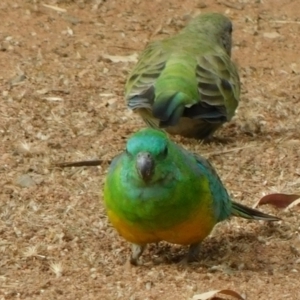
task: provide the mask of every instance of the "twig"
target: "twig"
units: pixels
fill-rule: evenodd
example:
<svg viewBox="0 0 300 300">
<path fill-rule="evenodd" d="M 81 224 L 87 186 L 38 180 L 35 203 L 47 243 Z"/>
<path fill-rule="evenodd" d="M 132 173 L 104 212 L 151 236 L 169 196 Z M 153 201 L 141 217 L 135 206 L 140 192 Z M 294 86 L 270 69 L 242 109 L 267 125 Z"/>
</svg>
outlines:
<svg viewBox="0 0 300 300">
<path fill-rule="evenodd" d="M 53 166 L 63 168 L 70 167 L 74 167 L 91 166 L 98 166 L 104 163 L 105 162 L 109 163 L 112 161 L 110 160 L 90 160 L 88 161 L 83 161 L 71 162 L 67 162 L 57 163 L 53 164 Z"/>
<path fill-rule="evenodd" d="M 44 4 L 42 4 L 44 7 L 52 9 L 56 11 L 63 12 L 67 12 L 67 10 L 56 6 Z"/>
<path fill-rule="evenodd" d="M 291 22 L 291 24 L 295 23 L 296 24 L 300 24 L 300 21 L 290 21 L 286 20 L 288 21 L 280 20 L 272 20 L 271 22 L 275 23 L 290 24 Z"/>
<path fill-rule="evenodd" d="M 252 148 L 250 147 L 254 147 L 257 145 L 249 145 L 242 147 L 238 147 L 224 150 L 220 151 L 211 152 L 203 153 L 202 155 L 206 156 L 209 155 L 218 155 L 231 152 L 238 151 L 243 149 Z"/>
</svg>

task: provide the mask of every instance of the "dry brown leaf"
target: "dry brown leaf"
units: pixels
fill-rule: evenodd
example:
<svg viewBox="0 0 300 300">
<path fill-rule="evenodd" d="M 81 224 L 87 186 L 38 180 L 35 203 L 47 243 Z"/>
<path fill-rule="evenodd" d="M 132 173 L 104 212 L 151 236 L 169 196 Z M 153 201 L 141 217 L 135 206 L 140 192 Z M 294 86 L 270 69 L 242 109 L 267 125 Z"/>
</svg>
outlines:
<svg viewBox="0 0 300 300">
<path fill-rule="evenodd" d="M 273 39 L 277 38 L 281 36 L 279 33 L 275 32 L 264 32 L 263 35 L 265 38 Z"/>
<path fill-rule="evenodd" d="M 114 63 L 123 62 L 137 62 L 138 53 L 134 53 L 131 55 L 125 56 L 121 56 L 115 55 L 117 56 L 107 54 L 103 54 L 102 56 L 103 58 L 108 60 Z"/>
<path fill-rule="evenodd" d="M 245 300 L 245 297 L 244 297 L 238 293 L 232 290 L 226 289 L 222 290 L 216 290 L 200 294 L 194 295 L 192 299 L 193 300 L 208 300 L 221 299 L 219 294 L 228 295 L 240 300 Z"/>
<path fill-rule="evenodd" d="M 63 101 L 63 98 L 59 97 L 43 97 L 42 99 L 49 101 L 53 101 L 54 102 L 59 101 Z"/>
<path fill-rule="evenodd" d="M 285 211 L 286 211 L 296 206 L 300 205 L 300 199 L 297 199 L 297 200 L 289 204 L 285 209 Z"/>
<path fill-rule="evenodd" d="M 161 25 L 160 23 L 159 26 L 155 29 L 153 33 L 151 34 L 150 39 L 155 36 L 162 31 L 163 27 L 162 23 Z"/>
<path fill-rule="evenodd" d="M 26 80 L 26 76 L 23 74 L 19 74 L 21 75 L 18 75 L 11 79 L 9 82 L 11 86 L 15 86 L 20 84 L 24 82 Z"/>
<path fill-rule="evenodd" d="M 259 200 L 254 206 L 255 207 L 262 205 L 269 204 L 270 204 L 276 207 L 277 208 L 289 208 L 287 207 L 298 205 L 292 203 L 299 198 L 300 198 L 300 195 L 292 194 L 274 193 L 275 194 L 270 194 L 266 195 Z"/>
<path fill-rule="evenodd" d="M 49 91 L 50 90 L 46 88 L 42 88 L 44 89 L 36 90 L 36 92 L 37 94 L 44 95 L 48 93 Z"/>
<path fill-rule="evenodd" d="M 290 66 L 290 67 L 295 74 L 300 74 L 300 66 L 298 64 L 294 63 L 293 62 Z"/>
</svg>

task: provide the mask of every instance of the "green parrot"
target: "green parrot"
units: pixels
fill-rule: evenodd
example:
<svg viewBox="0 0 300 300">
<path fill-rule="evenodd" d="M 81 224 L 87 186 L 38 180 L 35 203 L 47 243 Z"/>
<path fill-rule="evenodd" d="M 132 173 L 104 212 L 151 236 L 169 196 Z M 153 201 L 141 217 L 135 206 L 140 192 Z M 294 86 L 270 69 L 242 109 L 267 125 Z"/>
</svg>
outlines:
<svg viewBox="0 0 300 300">
<path fill-rule="evenodd" d="M 216 224 L 233 216 L 257 220 L 276 221 L 280 219 L 232 201 L 216 172 L 210 163 L 203 157 L 190 153 L 170 140 L 164 132 L 150 128 L 145 128 L 134 134 L 127 142 L 126 150 L 115 158 L 111 164 L 105 181 L 104 192 L 104 201 L 109 219 L 120 235 L 133 244 L 132 249 L 131 264 L 137 264 L 140 256 L 148 243 L 155 243 L 161 241 L 190 246 L 186 261 L 196 260 L 199 253 L 199 247 L 202 240 L 209 235 L 211 231 Z"/>
<path fill-rule="evenodd" d="M 231 43 L 232 23 L 227 17 L 218 13 L 206 13 L 194 18 L 183 30 L 176 35 L 167 39 L 150 43 L 142 53 L 138 62 L 130 74 L 125 87 L 125 97 L 128 107 L 139 114 L 149 127 L 162 128 L 171 134 L 176 134 L 191 138 L 204 139 L 210 138 L 215 131 L 224 123 L 230 121 L 234 115 L 239 102 L 240 92 L 240 82 L 237 68 L 231 60 Z"/>
</svg>

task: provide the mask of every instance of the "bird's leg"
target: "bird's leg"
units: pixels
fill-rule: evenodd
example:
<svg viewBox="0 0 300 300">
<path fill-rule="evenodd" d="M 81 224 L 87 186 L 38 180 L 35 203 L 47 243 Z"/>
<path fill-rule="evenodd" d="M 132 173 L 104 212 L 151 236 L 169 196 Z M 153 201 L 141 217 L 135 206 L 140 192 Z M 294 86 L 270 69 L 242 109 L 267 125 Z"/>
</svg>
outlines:
<svg viewBox="0 0 300 300">
<path fill-rule="evenodd" d="M 196 244 L 192 244 L 189 246 L 189 250 L 187 254 L 179 263 L 181 265 L 186 265 L 190 262 L 193 262 L 198 260 L 199 256 L 200 247 L 201 243 L 194 243 Z"/>
<path fill-rule="evenodd" d="M 188 255 L 187 253 L 187 258 L 188 262 L 190 262 L 197 261 L 199 258 L 200 247 L 201 243 L 194 243 L 196 244 L 191 244 L 189 248 Z"/>
<path fill-rule="evenodd" d="M 146 245 L 144 245 L 132 244 L 131 249 L 132 247 L 132 252 L 130 260 L 130 263 L 133 265 L 138 265 L 139 263 L 139 259 L 146 247 Z"/>
</svg>

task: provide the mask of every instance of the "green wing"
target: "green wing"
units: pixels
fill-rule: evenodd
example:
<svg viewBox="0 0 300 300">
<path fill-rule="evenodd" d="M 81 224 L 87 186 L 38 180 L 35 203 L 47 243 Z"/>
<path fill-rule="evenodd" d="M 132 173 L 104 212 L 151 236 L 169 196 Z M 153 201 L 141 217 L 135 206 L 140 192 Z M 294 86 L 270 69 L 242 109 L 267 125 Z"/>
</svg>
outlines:
<svg viewBox="0 0 300 300">
<path fill-rule="evenodd" d="M 227 191 L 218 175 L 216 171 L 209 161 L 202 157 L 198 155 L 194 154 L 194 156 L 197 162 L 197 168 L 199 168 L 202 174 L 204 174 L 209 182 L 211 192 L 213 200 L 214 210 L 215 215 L 218 221 L 218 222 L 222 221 L 226 219 L 231 215 L 232 207 L 232 202 L 230 197 Z"/>
<path fill-rule="evenodd" d="M 196 69 L 196 76 L 198 85 L 199 99 L 198 104 L 193 106 L 185 111 L 184 115 L 188 117 L 198 119 L 200 118 L 212 123 L 230 121 L 234 114 L 239 102 L 240 92 L 240 82 L 238 73 L 236 67 L 231 61 L 229 56 L 224 52 L 217 54 L 209 54 L 201 55 L 198 57 Z"/>
<path fill-rule="evenodd" d="M 149 44 L 143 52 L 137 64 L 133 70 L 126 83 L 125 90 L 125 97 L 129 108 L 133 109 L 144 108 L 151 109 L 155 98 L 155 94 L 154 87 L 155 82 L 160 75 L 162 71 L 165 67 L 169 55 L 167 51 L 163 46 L 163 41 L 161 42 L 156 42 Z"/>
<path fill-rule="evenodd" d="M 246 206 L 231 200 L 231 199 L 227 191 L 223 185 L 218 175 L 213 167 L 208 160 L 198 155 L 194 154 L 198 164 L 198 168 L 200 168 L 202 173 L 206 175 L 210 183 L 210 187 L 214 202 L 214 208 L 216 217 L 217 215 L 218 222 L 226 219 L 230 216 L 234 216 L 243 218 L 248 219 L 268 221 L 279 221 L 280 219 L 278 217 L 264 213 L 255 209 Z"/>
</svg>

